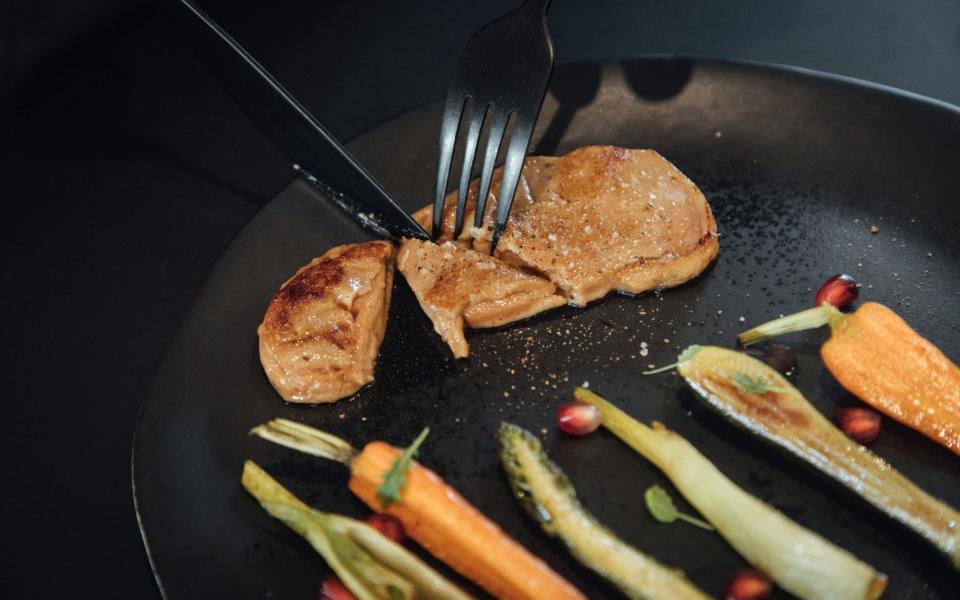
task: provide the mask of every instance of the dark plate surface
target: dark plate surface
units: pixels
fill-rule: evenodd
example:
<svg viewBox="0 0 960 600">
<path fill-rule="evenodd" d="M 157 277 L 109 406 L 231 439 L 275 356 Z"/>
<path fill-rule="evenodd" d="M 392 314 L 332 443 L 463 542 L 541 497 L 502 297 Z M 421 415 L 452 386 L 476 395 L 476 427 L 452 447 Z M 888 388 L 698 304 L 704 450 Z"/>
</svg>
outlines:
<svg viewBox="0 0 960 600">
<path fill-rule="evenodd" d="M 133 472 L 137 508 L 157 578 L 169 598 L 310 598 L 327 568 L 305 542 L 266 515 L 238 484 L 242 461 L 251 457 L 310 504 L 329 511 L 364 517 L 369 511 L 346 490 L 346 468 L 299 455 L 246 435 L 250 427 L 275 416 L 301 420 L 361 445 L 376 438 L 405 446 L 425 424 L 433 428 L 420 458 L 510 533 L 594 598 L 619 597 L 534 526 L 512 500 L 496 459 L 493 433 L 500 420 L 514 421 L 540 434 L 552 456 L 570 476 L 586 506 L 632 544 L 677 567 L 712 595 L 720 595 L 729 575 L 746 564 L 716 535 L 681 524 L 659 525 L 643 509 L 642 491 L 655 482 L 673 490 L 660 472 L 604 431 L 580 440 L 556 435 L 553 412 L 582 381 L 645 421 L 657 419 L 684 435 L 736 483 L 890 575 L 887 598 L 952 598 L 959 580 L 943 558 L 855 497 L 727 424 L 702 407 L 675 375 L 638 376 L 649 364 L 667 364 L 689 343 L 733 344 L 737 330 L 811 305 L 815 288 L 832 273 L 850 272 L 862 283 L 861 298 L 889 304 L 952 358 L 960 357 L 958 231 L 960 227 L 960 109 L 874 86 L 788 69 L 687 59 L 642 59 L 558 68 L 536 137 L 538 154 L 559 154 L 590 143 L 657 149 L 703 189 L 717 217 L 722 251 L 717 263 L 699 278 L 680 288 L 633 298 L 610 297 L 583 310 L 564 308 L 502 329 L 470 332 L 471 358 L 455 362 L 399 276 L 374 383 L 349 400 L 314 408 L 285 405 L 271 388 L 258 363 L 255 329 L 273 292 L 295 269 L 334 245 L 369 237 L 300 180 L 289 185 L 247 226 L 216 266 L 168 352 L 143 411 L 134 449 Z M 426 203 L 431 194 L 439 105 L 399 116 L 353 141 L 350 149 L 410 211 Z M 920 485 L 955 506 L 960 505 L 960 460 L 918 434 L 889 422 L 873 449 Z M 857 402 L 824 371 L 816 353 L 823 331 L 785 338 L 801 355 L 797 385 L 824 414 Z"/>
</svg>

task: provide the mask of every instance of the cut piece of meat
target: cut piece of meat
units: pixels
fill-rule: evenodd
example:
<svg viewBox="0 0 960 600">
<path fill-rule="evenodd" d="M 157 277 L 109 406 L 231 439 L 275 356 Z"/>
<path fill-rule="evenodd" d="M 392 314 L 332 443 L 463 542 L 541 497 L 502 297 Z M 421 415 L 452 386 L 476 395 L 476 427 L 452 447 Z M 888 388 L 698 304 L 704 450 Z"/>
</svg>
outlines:
<svg viewBox="0 0 960 600">
<path fill-rule="evenodd" d="M 260 359 L 270 382 L 286 401 L 300 403 L 319 403 L 332 402 L 352 394 L 373 380 L 375 361 L 385 330 L 392 289 L 394 247 L 387 241 L 374 241 L 335 247 L 297 271 L 275 294 L 258 329 Z"/>
<path fill-rule="evenodd" d="M 469 350 L 463 331 L 465 325 L 474 328 L 495 327 L 525 318 L 565 303 L 564 298 L 556 293 L 556 287 L 548 280 L 528 274 L 497 259 L 448 242 L 441 245 L 415 239 L 403 239 L 397 257 L 397 266 L 416 295 L 421 306 L 433 323 L 436 331 L 447 343 L 457 358 L 467 357 Z"/>
<path fill-rule="evenodd" d="M 509 264 L 547 276 L 571 304 L 582 306 L 613 291 L 633 293 L 679 285 L 699 275 L 717 255 L 719 249 L 715 222 L 709 206 L 700 190 L 673 165 L 653 150 L 633 150 L 609 146 L 588 146 L 561 157 L 527 157 L 505 232 L 494 254 Z M 501 172 L 495 171 L 482 228 L 465 227 L 456 243 L 483 252 L 489 249 Z M 452 239 L 455 191 L 446 200 L 440 241 Z M 477 187 L 476 179 L 470 185 L 465 223 L 473 225 Z M 433 211 L 428 206 L 413 215 L 425 227 L 429 229 Z"/>
</svg>

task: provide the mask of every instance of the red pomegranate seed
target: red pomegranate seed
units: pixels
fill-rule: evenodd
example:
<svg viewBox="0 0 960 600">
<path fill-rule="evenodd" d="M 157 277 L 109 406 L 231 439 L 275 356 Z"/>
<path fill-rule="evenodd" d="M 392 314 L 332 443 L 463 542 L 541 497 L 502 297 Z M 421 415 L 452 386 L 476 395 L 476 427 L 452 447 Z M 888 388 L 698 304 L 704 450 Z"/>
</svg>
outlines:
<svg viewBox="0 0 960 600">
<path fill-rule="evenodd" d="M 406 538 L 405 530 L 401 521 L 396 517 L 392 515 L 384 513 L 376 513 L 367 518 L 367 522 L 376 529 L 384 536 L 399 544 L 405 543 Z"/>
<path fill-rule="evenodd" d="M 598 408 L 591 404 L 583 402 L 572 402 L 559 406 L 557 413 L 557 426 L 565 433 L 578 436 L 589 434 L 597 429 L 601 423 L 601 414 Z"/>
<path fill-rule="evenodd" d="M 727 586 L 724 596 L 725 600 L 759 600 L 767 598 L 770 594 L 772 590 L 772 584 L 769 578 L 759 572 L 752 570 L 739 570 L 731 579 Z"/>
<path fill-rule="evenodd" d="M 881 430 L 881 417 L 879 413 L 866 408 L 843 408 L 836 411 L 834 415 L 834 421 L 841 430 L 849 437 L 860 444 L 867 445 L 876 440 Z"/>
<path fill-rule="evenodd" d="M 318 588 L 316 596 L 317 600 L 356 600 L 356 598 L 342 583 L 337 577 L 326 577 Z"/>
<path fill-rule="evenodd" d="M 848 306 L 858 297 L 859 289 L 856 282 L 850 275 L 843 274 L 839 274 L 831 277 L 820 287 L 815 296 L 815 306 L 821 306 L 824 302 L 828 302 L 835 307 L 840 308 Z"/>
<path fill-rule="evenodd" d="M 798 367 L 798 360 L 796 355 L 793 350 L 786 346 L 774 344 L 766 347 L 763 352 L 762 360 L 779 372 L 786 375 L 791 373 Z"/>
<path fill-rule="evenodd" d="M 798 360 L 796 355 L 793 350 L 786 346 L 773 344 L 760 349 L 753 347 L 749 348 L 744 351 L 748 355 L 761 360 L 782 374 L 787 375 L 792 375 L 798 365 Z"/>
</svg>

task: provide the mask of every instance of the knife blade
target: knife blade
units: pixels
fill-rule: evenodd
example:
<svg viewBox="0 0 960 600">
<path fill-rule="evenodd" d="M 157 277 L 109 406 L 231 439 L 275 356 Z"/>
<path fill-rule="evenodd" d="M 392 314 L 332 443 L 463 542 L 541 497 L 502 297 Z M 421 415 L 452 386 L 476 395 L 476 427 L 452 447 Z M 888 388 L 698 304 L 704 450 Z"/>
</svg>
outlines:
<svg viewBox="0 0 960 600">
<path fill-rule="evenodd" d="M 304 106 L 251 55 L 213 20 L 189 0 L 178 0 L 174 3 L 166 3 L 179 28 L 208 72 L 268 139 L 294 163 L 293 167 L 363 226 L 383 236 L 430 239 L 425 230 L 391 198 L 389 194 Z"/>
</svg>

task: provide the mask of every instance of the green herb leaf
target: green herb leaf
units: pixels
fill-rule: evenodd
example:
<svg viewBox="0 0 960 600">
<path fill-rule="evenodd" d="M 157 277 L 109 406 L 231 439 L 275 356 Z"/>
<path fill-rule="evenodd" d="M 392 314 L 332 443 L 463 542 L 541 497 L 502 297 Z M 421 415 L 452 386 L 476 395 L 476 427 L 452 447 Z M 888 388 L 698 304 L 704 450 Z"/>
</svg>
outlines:
<svg viewBox="0 0 960 600">
<path fill-rule="evenodd" d="M 697 345 L 692 345 L 685 349 L 678 357 L 678 361 L 674 363 L 650 370 L 642 372 L 642 375 L 649 375 L 658 374 L 676 368 L 681 364 L 689 360 L 701 350 L 703 346 Z"/>
<path fill-rule="evenodd" d="M 382 483 L 377 490 L 376 494 L 382 506 L 386 509 L 391 503 L 400 501 L 400 495 L 406 486 L 406 472 L 410 465 L 412 459 L 417 455 L 419 448 L 429 433 L 429 427 L 425 427 L 411 445 L 406 448 L 390 469 L 384 476 Z"/>
<path fill-rule="evenodd" d="M 781 388 L 768 384 L 762 377 L 753 377 L 741 372 L 735 372 L 730 374 L 731 379 L 737 387 L 745 391 L 756 394 L 761 394 L 773 391 L 779 391 Z"/>
<path fill-rule="evenodd" d="M 695 344 L 688 347 L 679 355 L 678 360 L 678 364 L 686 362 L 694 357 L 703 347 Z"/>
<path fill-rule="evenodd" d="M 682 513 L 678 510 L 669 494 L 661 487 L 657 485 L 652 485 L 644 492 L 644 500 L 647 508 L 651 515 L 658 521 L 664 523 L 671 523 L 678 519 L 707 530 L 714 530 L 713 526 L 702 520 L 692 516 Z"/>
<path fill-rule="evenodd" d="M 665 523 L 673 522 L 676 518 L 677 510 L 671 498 L 665 490 L 657 485 L 653 485 L 646 490 L 644 494 L 644 499 L 648 510 L 653 517 L 658 521 Z"/>
</svg>

